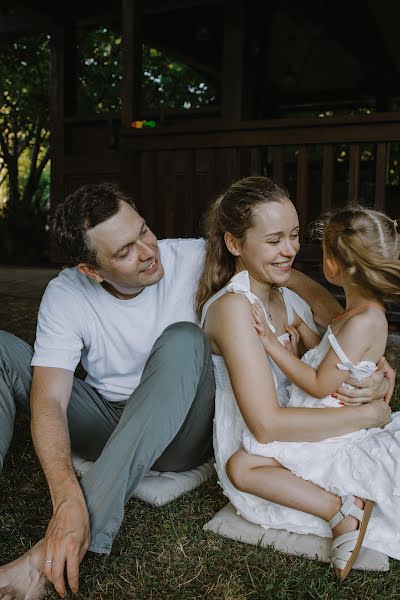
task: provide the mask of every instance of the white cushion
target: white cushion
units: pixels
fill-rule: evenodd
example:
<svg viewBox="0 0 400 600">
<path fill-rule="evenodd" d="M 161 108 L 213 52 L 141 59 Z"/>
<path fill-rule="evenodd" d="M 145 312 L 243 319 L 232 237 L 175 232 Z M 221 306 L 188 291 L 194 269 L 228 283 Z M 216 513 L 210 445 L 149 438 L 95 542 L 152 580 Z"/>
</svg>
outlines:
<svg viewBox="0 0 400 600">
<path fill-rule="evenodd" d="M 271 546 L 284 553 L 296 556 L 305 556 L 311 559 L 330 562 L 329 556 L 331 544 L 331 538 L 324 538 L 313 535 L 290 533 L 285 530 L 267 529 L 248 521 L 238 514 L 230 502 L 224 508 L 214 515 L 212 519 L 204 525 L 204 530 L 212 532 L 237 541 L 266 547 Z M 364 548 L 363 547 L 353 568 L 362 570 L 381 571 L 389 571 L 389 561 L 387 556 L 379 552 Z"/>
<path fill-rule="evenodd" d="M 154 506 L 162 506 L 178 498 L 185 493 L 190 491 L 198 487 L 212 476 L 214 472 L 214 459 L 212 458 L 202 465 L 194 469 L 183 472 L 161 472 L 149 470 L 143 479 L 134 491 L 133 496 Z M 93 463 L 72 454 L 72 462 L 78 477 L 81 477 L 87 473 Z"/>
</svg>

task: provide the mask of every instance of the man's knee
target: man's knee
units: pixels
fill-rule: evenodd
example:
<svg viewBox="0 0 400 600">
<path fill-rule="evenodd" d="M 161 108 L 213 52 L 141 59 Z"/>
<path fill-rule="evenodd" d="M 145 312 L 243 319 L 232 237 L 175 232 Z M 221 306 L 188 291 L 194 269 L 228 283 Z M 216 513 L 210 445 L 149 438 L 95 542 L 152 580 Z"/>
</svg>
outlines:
<svg viewBox="0 0 400 600">
<path fill-rule="evenodd" d="M 185 340 L 203 343 L 206 338 L 203 330 L 199 326 L 194 323 L 186 321 L 177 322 L 170 325 L 165 329 L 162 335 L 166 335 L 171 339 L 177 339 L 180 341 Z"/>
<path fill-rule="evenodd" d="M 12 359 L 18 356 L 23 349 L 28 351 L 32 351 L 30 347 L 26 342 L 12 334 L 4 330 L 0 330 L 0 358 L 4 359 L 8 357 Z"/>
<path fill-rule="evenodd" d="M 170 351 L 177 354 L 176 356 L 182 355 L 188 358 L 195 355 L 200 356 L 203 358 L 209 355 L 209 348 L 207 339 L 202 329 L 194 323 L 188 322 L 177 322 L 167 327 L 162 334 L 161 338 Z"/>
<path fill-rule="evenodd" d="M 15 341 L 19 339 L 17 337 L 12 334 L 6 331 L 2 330 L 0 330 L 0 348 L 9 346 L 11 343 L 15 343 Z"/>
<path fill-rule="evenodd" d="M 18 342 L 22 342 L 17 337 L 10 333 L 4 330 L 0 330 L 0 359 L 2 358 L 4 359 L 11 352 L 15 352 Z"/>
</svg>

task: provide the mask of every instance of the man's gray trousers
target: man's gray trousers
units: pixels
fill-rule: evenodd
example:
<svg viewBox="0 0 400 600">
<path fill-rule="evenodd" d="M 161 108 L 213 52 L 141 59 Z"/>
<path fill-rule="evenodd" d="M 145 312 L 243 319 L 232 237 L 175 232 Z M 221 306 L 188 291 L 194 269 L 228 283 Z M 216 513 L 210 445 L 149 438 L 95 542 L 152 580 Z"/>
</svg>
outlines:
<svg viewBox="0 0 400 600">
<path fill-rule="evenodd" d="M 81 481 L 89 512 L 91 527 L 91 551 L 108 554 L 123 518 L 125 504 L 144 475 L 152 467 L 161 471 L 182 471 L 195 468 L 212 455 L 212 425 L 214 410 L 214 380 L 209 346 L 202 330 L 192 323 L 182 322 L 169 326 L 156 341 L 144 369 L 140 384 L 125 403 L 113 403 L 106 400 L 82 380 L 75 378 L 68 410 L 68 422 L 72 448 L 75 453 L 95 463 Z M 29 396 L 32 373 L 30 365 L 33 352 L 29 345 L 9 333 L 0 332 L 0 472 L 12 437 L 16 406 L 29 418 Z"/>
</svg>

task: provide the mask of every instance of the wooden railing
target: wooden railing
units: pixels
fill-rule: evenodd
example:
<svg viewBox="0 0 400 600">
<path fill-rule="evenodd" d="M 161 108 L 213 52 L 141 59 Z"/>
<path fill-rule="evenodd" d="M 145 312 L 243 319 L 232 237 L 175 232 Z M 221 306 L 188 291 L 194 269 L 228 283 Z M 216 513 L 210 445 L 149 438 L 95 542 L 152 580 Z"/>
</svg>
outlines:
<svg viewBox="0 0 400 600">
<path fill-rule="evenodd" d="M 184 236 L 198 234 L 200 217 L 209 202 L 235 179 L 252 174 L 260 174 L 270 176 L 287 187 L 298 209 L 303 233 L 303 260 L 313 260 L 315 253 L 311 245 L 306 244 L 306 224 L 321 212 L 350 201 L 359 200 L 395 215 L 400 214 L 400 189 L 396 182 L 399 177 L 400 162 L 396 165 L 400 139 L 400 113 L 365 116 L 244 122 L 236 125 L 222 124 L 211 120 L 198 123 L 160 127 L 153 130 L 122 130 L 120 140 L 120 151 L 123 162 L 122 182 L 136 195 L 138 204 L 160 235 L 171 236 Z M 388 177 L 389 160 L 394 174 Z"/>
</svg>

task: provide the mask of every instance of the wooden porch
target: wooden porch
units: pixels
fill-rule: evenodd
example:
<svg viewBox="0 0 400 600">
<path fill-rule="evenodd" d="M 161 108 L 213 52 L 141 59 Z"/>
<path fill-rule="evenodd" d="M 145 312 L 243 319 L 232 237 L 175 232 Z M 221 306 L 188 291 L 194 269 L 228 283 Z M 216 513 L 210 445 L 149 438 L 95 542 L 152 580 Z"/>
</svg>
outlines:
<svg viewBox="0 0 400 600">
<path fill-rule="evenodd" d="M 384 0 L 368 2 L 338 0 L 334 11 L 317 0 L 285 0 L 277 6 L 260 0 L 124 0 L 112 5 L 104 0 L 86 2 L 72 0 L 59 16 L 50 0 L 38 0 L 30 15 L 23 0 L 15 0 L 3 24 L 6 35 L 23 22 L 25 30 L 46 28 L 51 38 L 51 90 L 50 99 L 52 146 L 51 208 L 83 183 L 113 180 L 134 196 L 137 205 L 159 237 L 200 235 L 202 214 L 209 203 L 234 180 L 252 174 L 269 175 L 286 186 L 297 207 L 301 221 L 302 249 L 299 260 L 310 268 L 319 261 L 319 247 L 308 240 L 305 226 L 323 211 L 355 199 L 397 216 L 400 212 L 400 53 L 396 27 L 392 26 L 400 16 L 400 8 L 396 0 Z M 212 78 L 217 91 L 215 103 L 200 110 L 159 110 L 156 129 L 133 129 L 131 122 L 147 116 L 143 100 L 143 49 L 145 44 L 170 51 Z M 100 26 L 110 27 L 122 40 L 121 111 L 84 115 L 80 113 L 77 32 Z M 53 261 L 61 260 L 53 249 Z"/>
<path fill-rule="evenodd" d="M 66 194 L 85 182 L 108 179 L 119 183 L 134 196 L 141 211 L 160 237 L 184 237 L 199 235 L 201 215 L 211 200 L 238 178 L 256 174 L 272 177 L 287 187 L 300 215 L 302 236 L 301 262 L 315 261 L 319 254 L 318 247 L 307 241 L 306 225 L 322 212 L 347 202 L 358 200 L 394 215 L 398 213 L 400 198 L 399 187 L 388 185 L 388 169 L 393 145 L 400 141 L 400 113 L 387 113 L 354 117 L 250 121 L 227 125 L 210 121 L 195 122 L 150 130 L 121 128 L 118 120 L 100 119 L 90 122 L 71 119 L 65 123 L 65 155 L 63 159 L 63 185 Z"/>
</svg>

